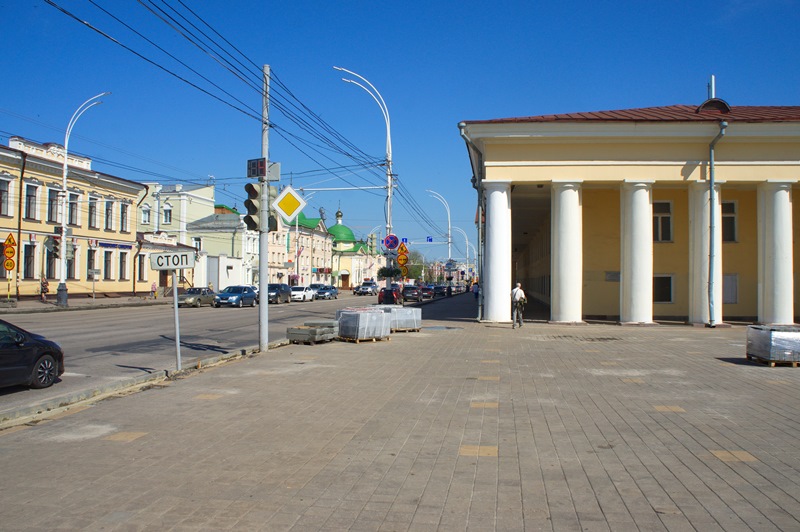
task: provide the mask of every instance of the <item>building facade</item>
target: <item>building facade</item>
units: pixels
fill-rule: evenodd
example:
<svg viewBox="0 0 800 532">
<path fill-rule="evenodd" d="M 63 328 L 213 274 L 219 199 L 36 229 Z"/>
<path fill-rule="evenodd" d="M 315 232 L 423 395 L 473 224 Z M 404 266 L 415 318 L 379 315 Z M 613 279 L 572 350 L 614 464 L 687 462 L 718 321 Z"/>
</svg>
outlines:
<svg viewBox="0 0 800 532">
<path fill-rule="evenodd" d="M 521 281 L 528 295 L 549 306 L 551 321 L 571 323 L 593 318 L 615 319 L 623 323 L 649 323 L 663 319 L 715 326 L 727 319 L 776 324 L 794 323 L 795 273 L 799 216 L 791 197 L 800 177 L 800 107 L 733 107 L 714 97 L 699 106 L 680 105 L 650 108 L 462 122 L 459 126 L 468 149 L 481 210 L 483 302 L 482 317 L 490 321 L 510 321 L 510 291 L 514 282 Z"/>
<path fill-rule="evenodd" d="M 351 229 L 342 223 L 343 213 L 339 210 L 336 214 L 336 224 L 329 229 L 334 239 L 332 263 L 333 273 L 335 280 L 335 286 L 341 290 L 353 289 L 365 280 L 377 280 L 377 271 L 386 265 L 386 260 L 379 251 L 377 244 L 377 234 L 371 234 L 367 242 L 357 239 Z"/>
<path fill-rule="evenodd" d="M 15 244 L 12 257 L 0 271 L 0 286 L 6 284 L 10 297 L 36 296 L 40 291 L 43 279 L 48 281 L 50 294 L 54 294 L 64 266 L 67 291 L 70 296 L 91 294 L 95 292 L 132 292 L 139 277 L 148 275 L 138 252 L 136 235 L 138 203 L 147 191 L 146 185 L 92 170 L 90 158 L 69 154 L 67 182 L 67 209 L 62 213 L 61 196 L 63 180 L 64 148 L 56 143 L 41 144 L 18 137 L 10 137 L 8 147 L 0 146 L 0 229 L 6 242 L 12 237 Z M 58 237 L 66 215 L 68 253 L 65 261 L 58 257 Z"/>
</svg>

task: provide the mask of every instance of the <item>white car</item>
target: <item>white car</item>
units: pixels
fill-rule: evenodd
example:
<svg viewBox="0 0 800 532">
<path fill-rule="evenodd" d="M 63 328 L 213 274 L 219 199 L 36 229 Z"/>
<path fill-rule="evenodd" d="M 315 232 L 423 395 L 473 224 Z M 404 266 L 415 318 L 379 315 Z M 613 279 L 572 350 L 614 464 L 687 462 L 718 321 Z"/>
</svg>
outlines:
<svg viewBox="0 0 800 532">
<path fill-rule="evenodd" d="M 315 291 L 311 287 L 307 286 L 292 286 L 291 289 L 291 297 L 292 301 L 313 301 L 315 297 Z"/>
</svg>

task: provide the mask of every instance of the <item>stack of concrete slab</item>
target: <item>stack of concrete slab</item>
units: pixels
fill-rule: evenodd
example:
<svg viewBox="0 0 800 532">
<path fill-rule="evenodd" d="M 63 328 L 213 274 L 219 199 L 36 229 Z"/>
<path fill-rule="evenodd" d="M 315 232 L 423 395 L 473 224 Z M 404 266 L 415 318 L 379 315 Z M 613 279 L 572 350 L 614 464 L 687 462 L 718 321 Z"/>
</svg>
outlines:
<svg viewBox="0 0 800 532">
<path fill-rule="evenodd" d="M 398 305 L 374 305 L 374 307 L 380 309 L 391 317 L 391 322 L 390 327 L 392 332 L 399 331 L 419 331 L 421 327 L 421 308 L 413 307 L 405 307 Z"/>
<path fill-rule="evenodd" d="M 389 315 L 379 309 L 368 307 L 367 308 L 349 309 L 343 309 L 337 312 L 337 318 L 339 325 L 339 337 L 346 340 L 366 340 L 370 339 L 375 340 L 389 337 L 391 331 L 390 327 L 391 319 Z"/>
<path fill-rule="evenodd" d="M 746 355 L 757 358 L 767 361 L 788 362 L 800 362 L 800 327 L 792 326 L 778 326 L 752 325 L 747 327 L 747 340 Z"/>
<path fill-rule="evenodd" d="M 304 323 L 305 326 L 323 328 L 330 328 L 333 335 L 338 337 L 339 331 L 339 325 L 337 320 L 314 320 L 312 321 L 308 321 Z"/>
<path fill-rule="evenodd" d="M 300 326 L 287 328 L 287 339 L 292 343 L 303 343 L 313 345 L 318 342 L 333 340 L 336 336 L 333 327 Z"/>
</svg>

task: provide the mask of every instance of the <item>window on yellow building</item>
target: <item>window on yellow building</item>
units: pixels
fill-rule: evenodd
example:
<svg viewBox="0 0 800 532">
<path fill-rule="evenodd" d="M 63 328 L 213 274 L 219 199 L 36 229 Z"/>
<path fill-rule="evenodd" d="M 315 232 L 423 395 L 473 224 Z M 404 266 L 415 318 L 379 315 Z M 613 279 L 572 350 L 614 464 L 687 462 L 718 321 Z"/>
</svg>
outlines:
<svg viewBox="0 0 800 532">
<path fill-rule="evenodd" d="M 654 242 L 672 242 L 671 212 L 671 202 L 653 202 L 653 236 Z"/>
<path fill-rule="evenodd" d="M 737 237 L 736 231 L 737 227 L 737 206 L 735 201 L 723 201 L 721 205 L 722 221 L 722 242 L 737 242 Z"/>
<path fill-rule="evenodd" d="M 653 279 L 653 303 L 673 303 L 673 294 L 672 281 L 673 279 L 671 275 L 655 275 Z"/>
</svg>

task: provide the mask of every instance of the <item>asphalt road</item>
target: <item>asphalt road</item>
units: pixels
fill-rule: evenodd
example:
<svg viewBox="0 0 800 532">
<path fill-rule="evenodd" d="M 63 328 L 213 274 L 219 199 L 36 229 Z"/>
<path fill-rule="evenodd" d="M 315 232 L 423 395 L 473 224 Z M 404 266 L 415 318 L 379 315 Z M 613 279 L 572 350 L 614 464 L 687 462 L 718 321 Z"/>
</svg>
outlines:
<svg viewBox="0 0 800 532">
<path fill-rule="evenodd" d="M 43 335 L 59 343 L 65 351 L 66 374 L 48 390 L 34 390 L 23 387 L 0 388 L 0 422 L 10 413 L 18 411 L 28 405 L 43 403 L 85 391 L 89 395 L 93 390 L 111 387 L 118 383 L 138 378 L 145 379 L 155 373 L 175 370 L 177 366 L 174 313 L 171 305 L 90 309 L 78 311 L 3 315 L 4 319 L 23 328 Z M 196 361 L 258 348 L 258 308 L 202 308 L 180 308 L 179 314 L 182 368 L 194 366 Z M 334 319 L 336 310 L 348 306 L 369 305 L 377 302 L 377 297 L 360 297 L 345 293 L 336 300 L 322 300 L 269 306 L 269 343 L 285 340 L 287 328 L 300 325 L 309 320 Z"/>
</svg>

